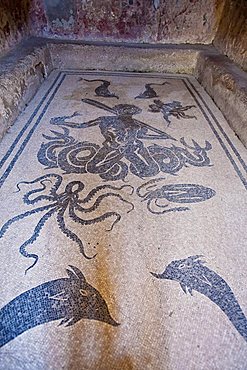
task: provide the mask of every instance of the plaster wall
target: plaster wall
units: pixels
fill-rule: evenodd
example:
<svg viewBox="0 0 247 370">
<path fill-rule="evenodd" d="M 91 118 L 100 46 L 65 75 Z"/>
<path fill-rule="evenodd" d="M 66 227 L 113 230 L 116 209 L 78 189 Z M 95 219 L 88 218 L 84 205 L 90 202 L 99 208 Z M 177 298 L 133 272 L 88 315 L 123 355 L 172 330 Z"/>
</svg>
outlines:
<svg viewBox="0 0 247 370">
<path fill-rule="evenodd" d="M 212 42 L 216 33 L 225 1 L 215 0 L 171 0 L 167 1 L 163 0 L 43 0 L 44 8 L 40 7 L 40 11 L 35 14 L 41 17 L 41 23 L 43 22 L 45 13 L 46 21 L 46 25 L 43 29 L 43 36 L 47 36 L 77 40 L 125 41 L 143 43 L 199 43 L 208 44 Z"/>
</svg>

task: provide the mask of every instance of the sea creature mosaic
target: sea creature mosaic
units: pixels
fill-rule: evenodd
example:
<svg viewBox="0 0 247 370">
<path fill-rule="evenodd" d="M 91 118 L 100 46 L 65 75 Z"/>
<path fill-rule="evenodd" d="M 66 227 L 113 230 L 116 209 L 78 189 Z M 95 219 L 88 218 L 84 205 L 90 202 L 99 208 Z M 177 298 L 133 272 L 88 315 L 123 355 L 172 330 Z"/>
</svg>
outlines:
<svg viewBox="0 0 247 370">
<path fill-rule="evenodd" d="M 145 144 L 145 140 L 166 139 L 176 140 L 164 132 L 150 126 L 140 121 L 133 119 L 132 115 L 142 111 L 135 106 L 129 105 L 120 105 L 110 108 L 100 103 L 90 99 L 84 99 L 83 101 L 88 104 L 115 112 L 117 116 L 112 116 L 100 117 L 92 121 L 80 123 L 72 122 L 68 120 L 74 117 L 79 117 L 83 114 L 76 112 L 69 116 L 55 117 L 50 120 L 50 124 L 61 126 L 63 132 L 51 130 L 53 136 L 43 134 L 43 136 L 48 142 L 42 144 L 37 156 L 40 163 L 49 169 L 54 168 L 60 168 L 66 173 L 91 173 L 99 175 L 102 179 L 112 181 L 125 179 L 129 172 L 140 178 L 153 177 L 157 175 L 161 172 L 165 173 L 174 174 L 184 167 L 190 165 L 200 167 L 211 165 L 207 152 L 213 147 L 207 140 L 205 146 L 201 146 L 194 140 L 192 140 L 193 146 L 187 144 L 184 138 L 179 139 L 182 146 L 173 144 L 169 146 L 154 144 L 147 146 Z M 84 141 L 75 140 L 68 128 L 87 128 L 98 125 L 102 135 L 105 140 L 101 146 L 97 144 Z"/>
<path fill-rule="evenodd" d="M 165 103 L 158 99 L 155 99 L 153 103 L 149 105 L 149 111 L 153 113 L 162 113 L 163 117 L 167 124 L 167 127 L 169 127 L 171 123 L 171 121 L 170 117 L 172 116 L 178 119 L 197 119 L 197 117 L 193 115 L 188 115 L 184 112 L 192 108 L 196 108 L 196 106 L 195 105 L 191 105 L 183 106 L 181 102 L 177 101 L 173 101 L 168 103 Z"/>
<path fill-rule="evenodd" d="M 213 167 L 209 155 L 213 145 L 203 138 L 203 144 L 193 139 L 190 142 L 182 136 L 179 140 L 167 132 L 135 118 L 144 111 L 139 106 L 132 104 L 120 104 L 109 106 L 99 101 L 101 98 L 120 99 L 110 81 L 103 79 L 89 79 L 77 77 L 77 81 L 83 81 L 93 87 L 96 99 L 83 98 L 80 112 L 50 118 L 51 129 L 49 134 L 41 132 L 44 141 L 39 148 L 37 155 L 38 162 L 47 170 L 59 169 L 61 174 L 49 173 L 29 181 L 20 181 L 17 185 L 17 193 L 25 190 L 22 200 L 27 210 L 15 215 L 7 220 L 0 229 L 0 239 L 4 238 L 12 226 L 34 215 L 41 215 L 30 237 L 19 245 L 19 251 L 22 256 L 34 260 L 25 272 L 35 266 L 39 259 L 38 255 L 26 249 L 37 240 L 47 221 L 53 217 L 61 233 L 77 245 L 83 257 L 91 261 L 96 255 L 89 256 L 85 250 L 85 242 L 78 233 L 79 229 L 102 222 L 110 222 L 110 227 L 105 231 L 111 231 L 122 220 L 122 211 L 127 214 L 136 209 L 133 201 L 142 202 L 152 215 L 163 215 L 169 212 L 179 212 L 188 211 L 194 204 L 204 202 L 215 197 L 216 193 L 211 187 L 191 182 L 180 181 L 174 176 L 187 167 Z M 49 321 L 62 320 L 59 325 L 71 326 L 82 319 L 95 320 L 114 326 L 119 325 L 111 316 L 106 302 L 98 290 L 89 284 L 80 270 L 71 265 L 67 272 L 69 277 L 50 281 L 35 287 L 19 295 L 0 309 L 0 347 L 28 330 Z M 161 274 L 151 273 L 156 279 L 168 279 L 178 281 L 184 292 L 192 294 L 193 289 L 205 295 L 223 311 L 241 335 L 247 340 L 247 319 L 231 289 L 224 279 L 204 265 L 200 255 L 171 262 Z M 179 119 L 197 119 L 196 115 L 188 115 L 188 111 L 195 111 L 196 105 L 185 105 L 180 101 L 158 100 L 159 96 L 154 86 L 160 86 L 159 92 L 164 91 L 169 82 L 147 83 L 138 95 L 134 97 L 136 104 L 148 103 L 140 100 L 154 99 L 149 108 L 149 113 L 161 113 L 168 127 Z M 101 142 L 95 143 L 81 139 L 85 129 L 97 128 Z M 84 121 L 83 109 L 86 105 L 106 112 L 96 118 Z M 93 174 L 99 176 L 99 183 L 89 190 L 78 174 Z M 129 175 L 134 175 L 139 182 L 134 188 Z M 102 212 L 100 207 L 106 199 L 110 200 Z M 12 169 L 10 166 L 0 186 L 5 180 Z M 68 181 L 65 175 L 74 174 Z M 121 185 L 116 186 L 116 181 L 122 181 Z M 155 177 L 164 174 L 168 176 L 160 178 Z M 163 140 L 170 140 L 165 146 Z M 113 181 L 113 185 L 104 181 Z M 32 188 L 26 192 L 26 187 Z"/>
<path fill-rule="evenodd" d="M 166 279 L 179 282 L 182 289 L 185 293 L 189 292 L 192 296 L 193 289 L 194 290 L 206 296 L 222 310 L 242 337 L 247 341 L 247 319 L 236 298 L 232 290 L 225 280 L 214 271 L 205 266 L 205 262 L 201 260 L 202 255 L 196 255 L 194 256 L 190 256 L 184 259 L 172 261 L 165 269 L 163 273 L 159 274 L 151 272 L 154 277 L 158 279 Z"/>
<path fill-rule="evenodd" d="M 158 182 L 166 180 L 165 178 L 160 178 L 151 180 L 143 184 L 136 189 L 137 194 L 142 200 L 147 202 L 147 208 L 152 214 L 156 214 L 160 215 L 168 212 L 181 211 L 186 211 L 190 209 L 189 207 L 169 207 L 170 203 L 178 203 L 182 204 L 195 203 L 205 201 L 215 196 L 216 192 L 211 188 L 196 184 L 166 184 L 158 187 Z M 165 201 L 166 204 L 161 203 Z"/>
<path fill-rule="evenodd" d="M 34 205 L 40 202 L 48 202 L 48 204 L 38 207 L 33 208 L 23 213 L 16 215 L 7 221 L 0 229 L 0 238 L 3 237 L 11 225 L 25 218 L 38 213 L 46 212 L 39 220 L 30 238 L 23 243 L 19 248 L 21 255 L 27 258 L 33 258 L 34 262 L 26 271 L 26 272 L 38 262 L 38 254 L 30 253 L 26 250 L 27 246 L 34 243 L 39 236 L 41 231 L 45 224 L 51 216 L 56 215 L 56 220 L 60 230 L 67 237 L 76 243 L 79 247 L 81 254 L 87 259 L 94 258 L 96 255 L 89 257 L 85 252 L 83 243 L 76 233 L 69 229 L 66 225 L 65 213 L 67 212 L 70 219 L 76 224 L 83 226 L 92 225 L 104 221 L 109 218 L 114 220 L 109 230 L 110 232 L 116 224 L 121 220 L 121 215 L 116 211 L 108 211 L 91 218 L 85 218 L 81 216 L 89 214 L 98 209 L 102 201 L 107 198 L 116 198 L 128 206 L 127 214 L 134 209 L 134 204 L 123 198 L 120 192 L 122 189 L 129 188 L 132 195 L 134 188 L 130 185 L 124 185 L 120 187 L 113 186 L 109 184 L 100 185 L 89 191 L 83 199 L 79 197 L 84 190 L 85 186 L 81 181 L 71 181 L 66 184 L 64 191 L 59 191 L 64 182 L 62 176 L 53 173 L 39 177 L 32 181 L 23 181 L 16 184 L 20 192 L 20 185 L 39 184 L 39 187 L 25 193 L 23 197 L 23 202 L 27 205 Z M 93 205 L 87 207 L 86 205 L 91 199 L 95 199 Z M 53 185 L 47 191 L 47 182 L 49 182 Z M 46 191 L 46 193 L 41 194 L 39 193 Z"/>
<path fill-rule="evenodd" d="M 21 294 L 12 300 L 0 309 L 0 348 L 26 331 L 43 324 L 54 321 L 61 320 L 59 325 L 71 326 L 82 320 L 95 320 L 113 326 L 119 325 L 112 317 L 110 313 L 106 302 L 99 291 L 89 284 L 83 274 L 77 267 L 71 266 L 67 271 L 68 277 L 46 282 L 31 289 Z"/>
<path fill-rule="evenodd" d="M 149 99 L 153 98 L 158 97 L 157 93 L 153 88 L 152 86 L 163 86 L 167 84 L 169 85 L 169 82 L 164 82 L 162 83 L 151 83 L 145 84 L 145 88 L 144 92 L 140 93 L 139 95 L 134 98 L 137 99 Z"/>
<path fill-rule="evenodd" d="M 79 81 L 94 82 L 101 82 L 101 83 L 95 90 L 95 95 L 99 97 L 110 98 L 115 98 L 119 99 L 119 97 L 115 94 L 110 92 L 109 90 L 110 82 L 106 80 L 98 79 L 89 80 L 84 78 L 80 78 Z"/>
</svg>

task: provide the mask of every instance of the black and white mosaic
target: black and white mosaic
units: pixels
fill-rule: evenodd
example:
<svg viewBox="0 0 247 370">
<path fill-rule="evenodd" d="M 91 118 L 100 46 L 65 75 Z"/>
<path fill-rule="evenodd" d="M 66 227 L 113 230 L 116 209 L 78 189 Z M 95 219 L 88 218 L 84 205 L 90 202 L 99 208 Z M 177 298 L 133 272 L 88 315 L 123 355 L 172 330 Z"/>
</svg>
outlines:
<svg viewBox="0 0 247 370">
<path fill-rule="evenodd" d="M 153 214 L 164 214 L 168 212 L 181 211 L 186 211 L 190 209 L 186 206 L 180 207 L 169 207 L 171 203 L 178 203 L 182 204 L 195 203 L 205 201 L 213 197 L 216 193 L 213 189 L 203 186 L 196 184 L 166 184 L 159 187 L 158 182 L 167 180 L 164 178 L 157 179 L 151 180 L 143 184 L 137 188 L 136 193 L 142 200 L 147 202 L 147 209 Z M 163 203 L 165 200 L 166 204 Z"/>
<path fill-rule="evenodd" d="M 184 259 L 172 261 L 165 269 L 163 273 L 159 274 L 153 272 L 150 274 L 159 279 L 166 279 L 179 282 L 180 285 L 185 294 L 189 293 L 192 295 L 193 290 L 194 290 L 204 295 L 214 303 L 223 311 L 239 333 L 247 342 L 247 319 L 240 306 L 232 290 L 225 280 L 214 271 L 205 266 L 205 262 L 201 260 L 202 255 L 194 255 L 196 256 L 191 256 Z"/>
<path fill-rule="evenodd" d="M 53 117 L 50 122 L 51 124 L 61 126 L 64 132 L 52 131 L 53 136 L 44 134 L 43 137 L 49 141 L 42 144 L 38 153 L 38 158 L 39 162 L 48 168 L 60 168 L 66 173 L 91 173 L 99 175 L 103 180 L 124 180 L 129 172 L 140 178 L 153 177 L 157 175 L 161 172 L 165 173 L 174 174 L 184 167 L 189 165 L 198 167 L 209 166 L 211 165 L 207 152 L 212 149 L 212 145 L 206 140 L 205 146 L 201 146 L 194 140 L 192 140 L 193 146 L 187 144 L 184 138 L 179 139 L 182 146 L 173 144 L 169 146 L 155 144 L 149 145 L 145 145 L 146 141 L 174 139 L 165 133 L 133 118 L 132 115 L 142 111 L 135 106 L 129 105 L 119 105 L 111 108 L 89 99 L 84 99 L 85 102 L 94 106 L 113 111 L 117 116 L 104 116 L 87 122 L 77 123 L 67 120 L 76 117 L 83 115 L 75 111 L 71 116 Z M 104 139 L 102 146 L 85 141 L 81 142 L 76 140 L 71 135 L 68 127 L 72 128 L 85 129 L 93 126 L 99 126 L 102 135 Z"/>
<path fill-rule="evenodd" d="M 49 203 L 39 207 L 35 207 L 23 213 L 16 215 L 3 224 L 0 230 L 0 238 L 3 238 L 5 234 L 11 225 L 28 217 L 35 214 L 44 213 L 38 222 L 30 238 L 23 243 L 19 248 L 21 255 L 27 258 L 33 258 L 34 262 L 26 271 L 33 267 L 38 261 L 38 255 L 27 252 L 26 247 L 34 243 L 39 236 L 41 231 L 48 219 L 55 215 L 58 226 L 62 233 L 78 245 L 81 253 L 87 259 L 94 258 L 96 255 L 89 257 L 85 252 L 83 243 L 76 233 L 69 229 L 66 223 L 65 215 L 68 210 L 68 217 L 76 224 L 83 226 L 92 225 L 96 223 L 102 222 L 109 218 L 114 219 L 109 231 L 121 220 L 121 215 L 116 211 L 109 211 L 99 214 L 92 218 L 84 218 L 81 216 L 93 213 L 98 209 L 102 201 L 107 198 L 116 198 L 128 206 L 127 214 L 134 209 L 134 205 L 125 199 L 120 195 L 120 191 L 125 188 L 129 188 L 132 195 L 134 188 L 130 185 L 124 185 L 120 187 L 113 186 L 108 184 L 100 185 L 89 191 L 85 197 L 81 199 L 80 195 L 83 191 L 85 186 L 82 181 L 72 181 L 66 184 L 64 191 L 58 191 L 63 184 L 63 179 L 60 175 L 52 173 L 47 175 L 42 176 L 32 181 L 22 181 L 17 184 L 19 192 L 21 185 L 35 184 L 39 186 L 32 190 L 25 193 L 23 197 L 23 201 L 26 205 L 33 206 L 38 203 L 44 202 Z M 88 202 L 93 199 L 94 203 L 90 206 L 86 206 Z M 49 183 L 51 184 L 50 189 L 47 189 Z"/>
<path fill-rule="evenodd" d="M 88 283 L 82 272 L 74 266 L 70 266 L 67 270 L 68 277 L 55 280 L 49 281 L 24 292 L 15 298 L 0 309 L 0 348 L 26 331 L 43 324 L 54 321 L 61 320 L 59 325 L 71 326 L 82 320 L 96 320 L 114 326 L 120 325 L 112 318 L 106 302 L 98 290 Z"/>
<path fill-rule="evenodd" d="M 194 105 L 183 106 L 181 102 L 179 101 L 174 101 L 166 103 L 165 103 L 158 99 L 155 99 L 153 103 L 149 105 L 150 111 L 150 112 L 155 113 L 162 113 L 163 117 L 167 124 L 167 127 L 169 127 L 171 123 L 171 118 L 169 117 L 174 117 L 178 119 L 197 119 L 197 117 L 193 115 L 189 115 L 185 114 L 186 111 L 192 108 L 196 108 L 196 106 Z"/>
<path fill-rule="evenodd" d="M 74 324 L 83 319 L 95 320 L 109 324 L 104 331 L 92 335 L 95 345 L 103 346 L 103 336 L 107 336 L 107 351 L 115 352 L 115 346 L 108 346 L 108 334 L 117 323 L 109 313 L 108 306 L 101 293 L 89 284 L 80 270 L 72 265 L 83 265 L 83 272 L 102 284 L 100 291 L 112 299 L 124 322 L 117 330 L 130 344 L 127 351 L 134 347 L 132 332 L 138 333 L 145 345 L 140 349 L 139 358 L 150 356 L 151 368 L 164 368 L 167 363 L 160 354 L 160 348 L 165 348 L 167 339 L 150 318 L 156 315 L 162 320 L 171 316 L 161 311 L 156 288 L 146 267 L 151 260 L 157 261 L 160 243 L 164 243 L 164 250 L 175 255 L 191 246 L 198 240 L 208 240 L 204 254 L 215 255 L 218 264 L 223 257 L 231 262 L 231 285 L 236 288 L 238 275 L 247 257 L 244 247 L 246 231 L 244 224 L 244 192 L 247 187 L 244 151 L 230 134 L 226 123 L 220 118 L 215 107 L 209 104 L 198 85 L 191 77 L 181 76 L 103 72 L 66 71 L 57 73 L 28 119 L 20 117 L 21 123 L 16 132 L 6 136 L 7 149 L 0 148 L 0 187 L 3 195 L 0 199 L 1 215 L 0 224 L 1 264 L 3 283 L 6 287 L 11 276 L 8 294 L 1 296 L 0 323 L 0 347 L 10 342 L 8 349 L 12 346 L 12 340 L 31 328 L 56 320 L 68 326 L 73 334 Z M 246 316 L 242 290 L 235 295 L 226 281 L 202 262 L 200 256 L 191 256 L 183 260 L 171 262 L 162 274 L 152 273 L 156 278 L 178 281 L 184 292 L 196 291 L 206 296 L 223 311 L 240 334 L 246 340 Z M 70 265 L 69 277 L 52 280 L 45 275 L 61 267 L 61 256 L 65 265 Z M 234 343 L 234 349 L 240 348 L 242 339 L 233 327 L 232 336 L 223 339 Z M 176 301 L 178 328 L 182 325 L 181 311 L 187 309 L 182 302 Z M 174 349 L 180 343 L 175 335 L 169 338 Z M 25 271 L 37 266 L 26 275 L 22 276 L 29 258 L 32 264 Z M 190 345 L 193 354 L 201 352 L 193 341 Z M 190 343 L 190 334 L 183 330 L 184 341 Z M 214 320 L 210 312 L 205 312 L 207 323 Z M 197 340 L 204 344 L 203 334 L 197 331 Z M 223 338 L 215 333 L 213 346 Z M 84 342 L 77 340 L 80 353 L 85 353 L 82 349 Z M 154 346 L 147 346 L 147 338 L 152 338 Z M 133 351 L 133 362 L 138 367 L 136 355 Z M 199 325 L 199 312 L 193 325 Z M 244 287 L 244 273 L 242 269 L 241 283 Z M 47 282 L 40 285 L 32 278 Z M 236 267 L 236 255 L 242 262 Z M 137 288 L 137 283 L 150 281 Z M 63 340 L 57 329 L 58 340 Z M 64 365 L 58 360 L 58 368 Z M 16 271 L 12 277 L 13 264 Z M 80 364 L 87 366 L 82 358 Z M 121 352 L 122 340 L 118 344 Z M 167 325 L 172 325 L 168 318 Z"/>
<path fill-rule="evenodd" d="M 106 80 L 98 79 L 89 80 L 84 78 L 80 78 L 79 81 L 94 82 L 100 82 L 101 84 L 97 87 L 95 89 L 95 95 L 99 97 L 110 98 L 115 98 L 119 99 L 119 97 L 115 94 L 109 91 L 110 82 Z"/>
</svg>

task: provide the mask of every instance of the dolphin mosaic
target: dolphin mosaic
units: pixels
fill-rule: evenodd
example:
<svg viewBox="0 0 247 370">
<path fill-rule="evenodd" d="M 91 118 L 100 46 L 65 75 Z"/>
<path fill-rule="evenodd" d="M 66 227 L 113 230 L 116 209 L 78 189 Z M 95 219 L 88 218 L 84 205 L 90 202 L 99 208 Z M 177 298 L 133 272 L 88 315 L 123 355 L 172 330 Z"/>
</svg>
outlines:
<svg viewBox="0 0 247 370">
<path fill-rule="evenodd" d="M 71 265 L 69 270 L 67 268 L 68 277 L 50 281 L 35 287 L 19 295 L 0 309 L 0 347 L 1 347 L 28 330 L 42 324 L 57 320 L 61 320 L 60 325 L 71 326 L 83 319 L 99 321 L 114 326 L 120 325 L 111 317 L 108 309 L 107 304 L 100 292 L 87 282 L 85 277 L 79 269 Z"/>
<path fill-rule="evenodd" d="M 196 256 L 191 256 L 184 259 L 172 261 L 166 268 L 163 273 L 159 274 L 151 272 L 153 276 L 159 279 L 164 279 L 173 280 L 179 282 L 182 289 L 185 293 L 189 292 L 192 296 L 192 291 L 194 290 L 206 296 L 222 310 L 242 337 L 247 341 L 247 319 L 234 294 L 230 287 L 224 279 L 215 272 L 204 265 L 206 263 L 200 259 L 201 255 L 194 255 Z"/>
</svg>

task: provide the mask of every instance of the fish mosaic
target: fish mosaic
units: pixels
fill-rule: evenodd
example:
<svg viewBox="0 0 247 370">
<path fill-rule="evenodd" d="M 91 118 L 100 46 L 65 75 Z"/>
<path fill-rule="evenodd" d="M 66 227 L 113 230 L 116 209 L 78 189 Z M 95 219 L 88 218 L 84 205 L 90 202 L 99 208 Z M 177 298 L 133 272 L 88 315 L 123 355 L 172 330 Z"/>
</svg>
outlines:
<svg viewBox="0 0 247 370">
<path fill-rule="evenodd" d="M 132 220 L 140 215 L 135 214 L 137 204 L 142 204 L 145 212 L 157 222 L 162 223 L 166 214 L 174 212 L 174 217 L 186 217 L 183 212 L 199 208 L 214 201 L 221 189 L 212 188 L 209 181 L 215 170 L 217 161 L 213 162 L 217 149 L 218 141 L 242 182 L 242 174 L 238 166 L 243 162 L 227 139 L 227 149 L 215 127 L 203 128 L 203 132 L 210 128 L 209 135 L 195 138 L 184 137 L 184 131 L 177 131 L 177 136 L 168 128 L 179 121 L 188 123 L 190 133 L 195 125 L 202 124 L 197 120 L 200 104 L 194 98 L 195 104 L 185 105 L 184 101 L 168 99 L 166 88 L 173 86 L 168 82 L 143 83 L 143 76 L 130 101 L 126 100 L 128 95 L 125 90 L 122 99 L 120 87 L 95 72 L 95 78 L 78 77 L 72 73 L 72 82 L 80 85 L 75 94 L 65 95 L 71 87 L 67 85 L 62 96 L 66 96 L 66 109 L 58 116 L 60 107 L 51 111 L 37 136 L 40 141 L 30 162 L 32 166 L 38 165 L 41 169 L 36 178 L 22 177 L 27 181 L 15 181 L 13 186 L 17 186 L 22 212 L 16 211 L 6 217 L 0 227 L 0 240 L 8 246 L 15 236 L 11 232 L 24 229 L 31 217 L 37 218 L 33 231 L 27 230 L 29 237 L 18 234 L 14 243 L 19 249 L 18 257 L 25 257 L 32 264 L 25 270 L 25 274 L 37 264 L 40 257 L 30 246 L 42 238 L 41 231 L 53 222 L 64 239 L 78 247 L 85 264 L 97 270 L 101 253 L 89 254 L 86 245 L 93 245 L 93 239 L 86 243 L 83 233 L 86 227 L 103 223 L 103 232 L 110 232 L 114 229 L 121 231 L 120 222 Z M 88 283 L 83 273 L 68 262 L 67 277 L 45 282 L 22 293 L 0 308 L 0 348 L 25 332 L 43 324 L 60 320 L 60 325 L 72 326 L 82 320 L 93 320 L 114 327 L 121 325 L 111 316 L 107 303 L 99 291 Z M 206 266 L 199 254 L 171 262 L 162 273 L 150 272 L 154 278 L 178 281 L 183 292 L 192 294 L 193 290 L 205 296 L 225 314 L 240 335 L 247 341 L 247 318 L 231 288 L 221 276 Z M 3 160 L 10 158 L 11 162 L 0 182 L 1 187 L 9 175 L 39 123 L 38 118 L 24 140 L 20 135 L 20 149 L 13 153 L 7 152 Z M 118 238 L 115 247 L 126 248 L 118 243 L 123 236 L 114 231 L 105 244 L 105 251 Z M 205 171 L 205 181 L 198 181 L 193 176 L 193 170 L 200 176 L 200 171 Z M 146 118 L 137 119 L 146 111 L 151 123 L 145 123 Z M 230 146 L 238 159 L 237 165 L 229 152 Z M 55 89 L 47 93 L 51 102 L 56 93 Z M 70 258 L 70 253 L 65 244 L 62 252 Z M 184 170 L 189 176 L 185 179 L 179 179 Z M 46 111 L 39 106 L 36 113 L 42 110 L 41 121 Z M 80 82 L 87 86 L 85 95 Z M 146 232 L 151 232 L 147 223 Z M 127 87 L 124 81 L 122 88 Z M 23 277 L 29 278 L 32 273 Z"/>
<path fill-rule="evenodd" d="M 115 98 L 119 99 L 119 98 L 116 94 L 112 93 L 109 91 L 109 87 L 111 83 L 110 82 L 106 80 L 98 79 L 89 80 L 84 78 L 80 78 L 79 81 L 94 82 L 101 82 L 101 83 L 95 90 L 95 95 L 99 97 L 110 98 Z"/>
</svg>

